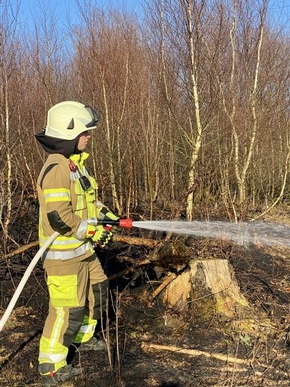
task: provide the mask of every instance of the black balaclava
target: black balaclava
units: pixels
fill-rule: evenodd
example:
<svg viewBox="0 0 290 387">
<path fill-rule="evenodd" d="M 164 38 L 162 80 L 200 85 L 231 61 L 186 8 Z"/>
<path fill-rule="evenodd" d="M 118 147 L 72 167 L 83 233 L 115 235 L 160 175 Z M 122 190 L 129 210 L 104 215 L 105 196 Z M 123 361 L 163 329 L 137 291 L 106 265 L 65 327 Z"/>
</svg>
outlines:
<svg viewBox="0 0 290 387">
<path fill-rule="evenodd" d="M 61 154 L 67 158 L 68 158 L 73 154 L 78 154 L 82 152 L 77 149 L 77 148 L 79 137 L 80 135 L 75 138 L 76 139 L 68 140 L 51 137 L 45 135 L 45 129 L 43 129 L 43 130 L 35 135 L 35 136 L 37 140 L 45 151 L 50 154 Z"/>
</svg>

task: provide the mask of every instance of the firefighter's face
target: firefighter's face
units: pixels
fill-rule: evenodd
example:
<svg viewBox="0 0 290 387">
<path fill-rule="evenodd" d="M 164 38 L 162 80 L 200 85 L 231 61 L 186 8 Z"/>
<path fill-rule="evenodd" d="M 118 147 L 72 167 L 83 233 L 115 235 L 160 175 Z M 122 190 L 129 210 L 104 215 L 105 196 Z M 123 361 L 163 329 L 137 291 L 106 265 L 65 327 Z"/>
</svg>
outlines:
<svg viewBox="0 0 290 387">
<path fill-rule="evenodd" d="M 91 136 L 90 135 L 89 131 L 86 131 L 82 133 L 79 138 L 78 145 L 77 147 L 79 151 L 83 151 L 86 147 Z"/>
</svg>

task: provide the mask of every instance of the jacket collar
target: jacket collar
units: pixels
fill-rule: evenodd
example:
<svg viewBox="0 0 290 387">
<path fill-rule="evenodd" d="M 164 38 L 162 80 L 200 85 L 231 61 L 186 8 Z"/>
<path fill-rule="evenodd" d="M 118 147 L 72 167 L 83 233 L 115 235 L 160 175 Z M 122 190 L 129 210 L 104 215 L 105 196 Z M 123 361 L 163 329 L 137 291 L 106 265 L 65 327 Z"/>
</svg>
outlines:
<svg viewBox="0 0 290 387">
<path fill-rule="evenodd" d="M 74 154 L 69 157 L 72 162 L 73 160 L 73 162 L 81 167 L 83 166 L 85 161 L 89 156 L 89 154 L 85 152 L 83 152 L 79 154 Z"/>
</svg>

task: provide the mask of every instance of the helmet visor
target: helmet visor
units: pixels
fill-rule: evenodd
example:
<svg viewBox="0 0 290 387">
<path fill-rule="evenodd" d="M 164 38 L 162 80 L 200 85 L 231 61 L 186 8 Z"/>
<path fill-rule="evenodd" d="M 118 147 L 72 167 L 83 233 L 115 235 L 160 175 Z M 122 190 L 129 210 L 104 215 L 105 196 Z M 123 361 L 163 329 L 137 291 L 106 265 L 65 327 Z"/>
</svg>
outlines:
<svg viewBox="0 0 290 387">
<path fill-rule="evenodd" d="M 98 121 L 99 121 L 99 116 L 97 112 L 89 106 L 86 105 L 85 108 L 89 113 L 92 119 L 89 123 L 85 125 L 88 128 L 94 127 L 96 126 Z"/>
</svg>

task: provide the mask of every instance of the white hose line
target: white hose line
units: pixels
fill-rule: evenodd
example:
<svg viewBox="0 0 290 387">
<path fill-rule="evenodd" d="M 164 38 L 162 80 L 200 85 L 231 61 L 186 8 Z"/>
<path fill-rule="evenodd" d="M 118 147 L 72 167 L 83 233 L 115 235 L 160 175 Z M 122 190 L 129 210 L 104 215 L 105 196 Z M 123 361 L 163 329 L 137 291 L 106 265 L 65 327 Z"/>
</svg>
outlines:
<svg viewBox="0 0 290 387">
<path fill-rule="evenodd" d="M 1 332 L 7 321 L 20 295 L 32 271 L 36 265 L 39 259 L 43 253 L 59 234 L 58 232 L 54 232 L 41 248 L 39 250 L 34 257 L 27 268 L 9 304 L 5 312 L 0 321 L 0 332 Z"/>
</svg>

